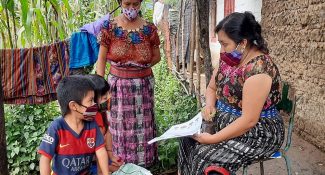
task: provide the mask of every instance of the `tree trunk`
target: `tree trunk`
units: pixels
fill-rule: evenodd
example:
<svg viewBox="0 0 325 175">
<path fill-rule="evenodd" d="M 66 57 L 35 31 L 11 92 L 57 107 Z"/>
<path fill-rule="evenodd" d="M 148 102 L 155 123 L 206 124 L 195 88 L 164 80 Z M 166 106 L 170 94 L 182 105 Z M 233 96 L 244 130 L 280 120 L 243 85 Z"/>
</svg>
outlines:
<svg viewBox="0 0 325 175">
<path fill-rule="evenodd" d="M 211 78 L 212 72 L 213 70 L 211 60 L 211 56 L 209 42 L 209 0 L 197 0 L 198 15 L 199 19 L 200 33 L 200 41 L 203 52 L 204 58 L 205 75 L 206 81 L 206 86 L 207 86 Z"/>
<path fill-rule="evenodd" d="M 189 73 L 190 73 L 189 78 L 189 91 L 191 95 L 193 91 L 193 77 L 194 61 L 195 45 L 196 37 L 195 39 L 196 33 L 195 35 L 196 18 L 196 1 L 194 0 L 192 0 L 192 9 L 191 26 L 191 31 L 192 31 L 190 35 L 190 56 Z"/>
<path fill-rule="evenodd" d="M 6 146 L 6 142 L 5 125 L 4 106 L 3 103 L 3 92 L 1 76 L 2 76 L 0 71 L 0 158 L 0 175 L 9 175 L 8 168 L 8 164 Z"/>
</svg>

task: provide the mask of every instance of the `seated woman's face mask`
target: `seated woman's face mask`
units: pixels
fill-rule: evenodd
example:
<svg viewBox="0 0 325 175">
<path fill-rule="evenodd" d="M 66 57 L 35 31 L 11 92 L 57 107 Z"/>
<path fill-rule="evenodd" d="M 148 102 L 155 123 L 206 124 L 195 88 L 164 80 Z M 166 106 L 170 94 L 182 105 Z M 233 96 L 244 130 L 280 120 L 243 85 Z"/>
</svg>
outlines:
<svg viewBox="0 0 325 175">
<path fill-rule="evenodd" d="M 232 52 L 228 53 L 226 52 L 220 53 L 220 59 L 224 61 L 227 64 L 231 66 L 234 66 L 239 65 L 240 62 L 242 58 L 243 53 L 238 50 L 237 50 L 239 45 L 237 45 L 237 47 Z"/>
</svg>

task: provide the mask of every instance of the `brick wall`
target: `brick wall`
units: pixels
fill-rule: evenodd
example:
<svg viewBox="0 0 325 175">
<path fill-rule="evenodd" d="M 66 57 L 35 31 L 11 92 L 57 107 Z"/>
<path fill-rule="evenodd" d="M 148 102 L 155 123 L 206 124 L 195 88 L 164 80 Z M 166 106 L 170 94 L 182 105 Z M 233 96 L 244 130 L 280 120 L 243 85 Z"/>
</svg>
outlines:
<svg viewBox="0 0 325 175">
<path fill-rule="evenodd" d="M 288 1 L 280 0 L 275 1 L 271 0 L 263 0 L 262 11 L 262 21 L 263 33 L 269 45 L 271 51 L 271 55 L 279 67 L 283 80 L 291 82 L 296 90 L 296 94 L 301 97 L 297 104 L 295 126 L 295 131 L 299 134 L 306 140 L 320 148 L 321 150 L 325 151 L 325 44 L 324 40 L 325 28 L 325 5 L 324 0 L 292 0 Z"/>
</svg>

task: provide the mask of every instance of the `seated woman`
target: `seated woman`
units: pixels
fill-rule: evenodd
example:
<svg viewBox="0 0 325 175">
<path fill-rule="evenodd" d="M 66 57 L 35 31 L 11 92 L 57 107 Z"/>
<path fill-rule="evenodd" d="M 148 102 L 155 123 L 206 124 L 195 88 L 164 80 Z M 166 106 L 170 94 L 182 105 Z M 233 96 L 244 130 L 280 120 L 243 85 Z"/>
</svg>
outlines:
<svg viewBox="0 0 325 175">
<path fill-rule="evenodd" d="M 204 133 L 192 136 L 194 138 L 183 138 L 180 143 L 179 158 L 179 174 L 184 175 L 202 175 L 207 167 L 214 166 L 223 167 L 233 174 L 242 166 L 262 158 L 270 156 L 280 148 L 284 139 L 284 127 L 282 118 L 274 106 L 281 100 L 280 84 L 281 80 L 278 68 L 268 54 L 267 44 L 261 35 L 261 26 L 250 12 L 233 13 L 226 17 L 217 25 L 216 30 L 221 47 L 219 70 L 215 70 L 207 88 L 206 95 L 206 105 L 202 113 L 205 120 L 214 122 L 214 133 Z"/>
</svg>

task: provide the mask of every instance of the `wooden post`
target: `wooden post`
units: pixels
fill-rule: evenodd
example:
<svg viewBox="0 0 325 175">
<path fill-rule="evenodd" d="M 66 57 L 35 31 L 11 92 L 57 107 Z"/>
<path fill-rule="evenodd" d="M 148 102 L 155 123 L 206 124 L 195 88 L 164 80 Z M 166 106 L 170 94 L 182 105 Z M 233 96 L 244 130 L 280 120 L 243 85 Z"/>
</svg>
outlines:
<svg viewBox="0 0 325 175">
<path fill-rule="evenodd" d="M 185 79 L 186 75 L 186 71 L 185 66 L 186 68 L 185 52 L 186 51 L 184 47 L 185 45 L 185 40 L 184 42 L 185 36 L 184 37 L 185 33 L 185 22 L 184 18 L 185 18 L 184 14 L 185 10 L 184 5 L 185 7 L 184 3 L 186 3 L 186 1 L 182 1 L 182 8 L 181 8 L 183 16 L 182 14 L 181 18 L 183 18 L 181 26 L 182 35 L 181 40 L 182 38 L 181 45 L 181 51 L 182 67 L 182 72 Z"/>
<path fill-rule="evenodd" d="M 179 48 L 180 50 L 179 44 L 183 42 L 179 42 L 180 38 L 183 39 L 183 37 L 179 35 L 181 34 L 182 36 L 182 29 L 183 13 L 183 0 L 181 0 L 181 7 L 179 13 L 179 18 L 180 22 L 179 22 L 177 31 L 176 40 L 176 71 L 179 72 L 180 72 L 180 59 L 182 54 L 182 50 L 180 53 Z"/>
<path fill-rule="evenodd" d="M 199 30 L 200 32 L 199 26 L 200 28 L 199 24 L 198 19 L 199 21 L 198 15 L 197 15 L 196 15 L 196 19 L 195 38 L 195 50 L 194 59 L 196 60 L 196 64 L 197 82 L 196 89 L 197 105 L 199 110 L 201 107 L 201 90 L 200 92 L 201 86 L 200 88 L 201 82 L 201 59 L 199 55 L 200 55 L 200 45 L 199 38 L 200 40 L 200 35 Z M 199 13 L 198 12 L 197 8 L 196 10 L 196 14 Z"/>
<path fill-rule="evenodd" d="M 214 38 L 215 36 L 215 32 L 214 32 L 216 25 L 216 0 L 211 0 L 210 3 L 210 32 L 209 30 L 210 34 L 209 33 L 210 37 L 210 38 Z"/>
<path fill-rule="evenodd" d="M 192 31 L 190 35 L 190 53 L 191 53 L 190 57 L 189 74 L 189 93 L 192 94 L 193 90 L 193 76 L 194 62 L 195 44 L 196 36 L 195 32 L 196 20 L 196 1 L 194 0 L 192 0 L 192 8 L 191 25 L 191 31 Z"/>
<path fill-rule="evenodd" d="M 200 43 L 203 50 L 204 59 L 204 63 L 206 82 L 206 88 L 212 76 L 213 67 L 212 69 L 211 55 L 209 43 L 209 20 L 206 19 L 209 19 L 209 0 L 197 0 L 198 13 L 199 19 L 198 21 L 200 26 Z"/>
<path fill-rule="evenodd" d="M 2 82 L 1 78 L 2 80 L 1 70 L 0 73 L 0 171 L 0 175 L 9 175 L 8 166 L 7 152 L 6 145 L 6 141 L 5 124 L 4 107 L 4 103 Z"/>
</svg>

